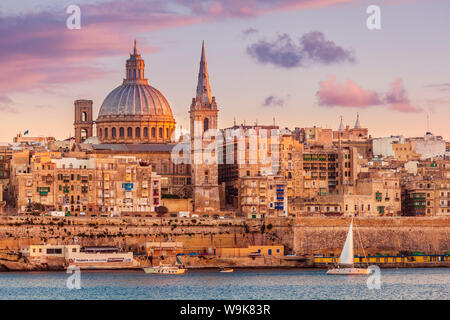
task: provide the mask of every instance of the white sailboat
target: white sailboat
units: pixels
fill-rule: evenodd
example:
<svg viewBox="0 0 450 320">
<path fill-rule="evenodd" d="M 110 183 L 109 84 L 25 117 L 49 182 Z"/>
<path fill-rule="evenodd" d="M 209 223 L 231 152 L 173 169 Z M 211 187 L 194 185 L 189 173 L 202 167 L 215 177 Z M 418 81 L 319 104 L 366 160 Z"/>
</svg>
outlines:
<svg viewBox="0 0 450 320">
<path fill-rule="evenodd" d="M 353 217 L 352 219 L 344 247 L 339 258 L 338 266 L 332 269 L 328 270 L 327 274 L 334 275 L 369 275 L 371 272 L 371 270 L 367 268 L 354 268 L 354 261 L 353 238 Z"/>
</svg>

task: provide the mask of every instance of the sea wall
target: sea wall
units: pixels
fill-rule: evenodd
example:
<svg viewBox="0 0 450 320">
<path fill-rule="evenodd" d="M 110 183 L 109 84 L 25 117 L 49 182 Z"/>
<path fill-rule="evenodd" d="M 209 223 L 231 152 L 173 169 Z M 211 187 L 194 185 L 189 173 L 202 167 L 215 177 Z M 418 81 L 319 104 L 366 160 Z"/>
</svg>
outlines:
<svg viewBox="0 0 450 320">
<path fill-rule="evenodd" d="M 263 221 L 239 219 L 221 220 L 176 218 L 105 218 L 71 217 L 62 218 L 46 217 L 2 216 L 0 220 L 0 248 L 19 249 L 21 246 L 43 242 L 54 244 L 73 244 L 75 237 L 80 245 L 115 245 L 126 250 L 143 251 L 145 241 L 171 240 L 183 242 L 185 250 L 206 251 L 210 248 L 219 247 L 246 247 L 250 245 L 259 245 L 284 244 L 286 254 L 302 255 L 339 253 L 343 246 L 350 222 L 349 218 L 323 217 L 306 217 L 291 219 L 276 218 Z M 379 252 L 396 254 L 400 251 L 422 251 L 428 253 L 450 251 L 450 218 L 440 217 L 424 217 L 420 218 L 404 217 L 381 217 L 379 218 L 359 218 L 355 221 L 354 240 L 356 253 L 374 254 Z"/>
<path fill-rule="evenodd" d="M 450 250 L 450 218 L 442 217 L 379 217 L 375 218 L 359 218 L 354 221 L 354 240 L 355 254 L 366 254 L 387 253 L 396 254 L 400 251 L 419 251 L 429 253 L 441 253 Z M 350 218 L 297 218 L 294 223 L 293 229 L 294 235 L 293 247 L 296 254 L 339 254 L 345 242 L 350 222 Z"/>
</svg>

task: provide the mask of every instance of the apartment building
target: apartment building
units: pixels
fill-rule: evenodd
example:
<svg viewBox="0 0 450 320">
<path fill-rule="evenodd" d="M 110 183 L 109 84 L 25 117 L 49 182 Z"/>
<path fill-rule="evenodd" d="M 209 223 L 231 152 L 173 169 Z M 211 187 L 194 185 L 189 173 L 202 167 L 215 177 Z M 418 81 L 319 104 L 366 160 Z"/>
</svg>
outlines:
<svg viewBox="0 0 450 320">
<path fill-rule="evenodd" d="M 288 217 L 288 198 L 286 194 L 287 190 L 287 184 L 283 176 L 277 175 L 270 175 L 268 176 L 247 176 L 243 177 L 239 180 L 240 184 L 239 191 L 239 198 L 240 212 L 248 218 L 257 219 L 261 219 L 267 217 Z"/>
<path fill-rule="evenodd" d="M 93 157 L 79 158 L 53 158 L 47 154 L 32 156 L 30 172 L 17 173 L 15 193 L 16 206 L 20 212 L 25 212 L 30 203 L 40 203 L 49 211 L 53 210 L 66 212 L 71 215 L 89 215 L 93 216 L 100 215 L 108 216 L 117 214 L 128 215 L 148 215 L 155 211 L 156 207 L 160 205 L 161 191 L 160 176 L 153 172 L 152 166 L 133 157 L 124 157 L 98 158 Z"/>
<path fill-rule="evenodd" d="M 403 215 L 408 216 L 450 216 L 450 179 L 433 179 L 429 177 L 418 177 L 418 179 L 407 183 L 404 187 L 402 196 L 403 204 Z"/>
</svg>

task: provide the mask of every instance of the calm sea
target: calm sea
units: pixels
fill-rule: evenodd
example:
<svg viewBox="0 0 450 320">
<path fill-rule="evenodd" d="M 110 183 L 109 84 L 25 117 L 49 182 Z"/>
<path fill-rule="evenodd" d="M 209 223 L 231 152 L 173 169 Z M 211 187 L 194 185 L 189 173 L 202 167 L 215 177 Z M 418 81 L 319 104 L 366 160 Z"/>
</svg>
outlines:
<svg viewBox="0 0 450 320">
<path fill-rule="evenodd" d="M 277 270 L 272 269 L 256 270 L 237 270 L 233 273 L 220 273 L 214 270 L 190 270 L 184 275 L 148 275 L 139 271 L 121 271 L 115 272 L 81 271 L 81 289 L 68 289 L 66 283 L 69 275 L 63 272 L 9 273 L 0 273 L 0 299 L 178 299 L 307 299 L 449 299 L 450 277 L 450 268 L 418 269 L 381 269 L 381 289 L 368 289 L 366 284 L 367 276 L 327 276 L 324 270 L 305 270 L 299 269 Z"/>
</svg>

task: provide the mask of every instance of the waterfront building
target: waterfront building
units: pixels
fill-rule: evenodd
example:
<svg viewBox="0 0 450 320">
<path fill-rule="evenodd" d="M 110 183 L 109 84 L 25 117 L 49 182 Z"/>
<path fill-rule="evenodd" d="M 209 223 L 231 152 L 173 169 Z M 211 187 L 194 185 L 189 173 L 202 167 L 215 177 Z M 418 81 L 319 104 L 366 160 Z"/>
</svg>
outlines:
<svg viewBox="0 0 450 320">
<path fill-rule="evenodd" d="M 218 167 L 219 177 L 219 182 L 225 190 L 225 205 L 237 209 L 239 208 L 239 197 L 240 179 L 244 177 L 252 177 L 265 176 L 273 174 L 278 174 L 280 169 L 280 142 L 279 127 L 275 125 L 244 125 L 240 124 L 223 130 L 224 143 L 222 147 L 219 151 L 219 157 L 222 160 Z"/>
<path fill-rule="evenodd" d="M 250 219 L 262 219 L 266 217 L 288 217 L 288 207 L 287 184 L 283 176 L 279 175 L 269 175 L 267 176 L 244 176 L 239 179 L 240 186 L 239 191 L 239 210 L 242 215 Z"/>
<path fill-rule="evenodd" d="M 402 195 L 403 205 L 403 215 L 408 216 L 450 216 L 450 179 L 433 179 L 430 177 L 422 177 L 420 176 L 415 179 L 405 184 Z"/>
<path fill-rule="evenodd" d="M 20 212 L 25 212 L 31 203 L 38 203 L 44 206 L 47 211 L 62 211 L 69 215 L 109 216 L 113 215 L 134 216 L 153 216 L 155 209 L 161 203 L 160 178 L 152 169 L 151 165 L 133 157 L 125 157 L 97 158 L 90 156 L 83 159 L 73 158 L 52 158 L 47 154 L 41 155 L 32 156 L 30 172 L 18 174 L 14 197 L 16 201 L 16 206 Z"/>
<path fill-rule="evenodd" d="M 219 248 L 215 248 L 213 253 L 217 256 L 224 257 L 247 257 L 270 256 L 274 256 L 279 257 L 284 256 L 284 245 L 260 245 L 262 246 L 252 245 L 254 246 L 249 246 L 245 248 L 225 248 L 227 247 Z"/>
</svg>

